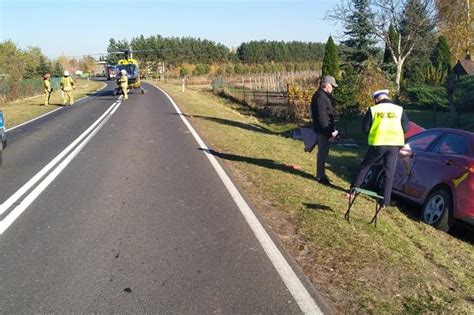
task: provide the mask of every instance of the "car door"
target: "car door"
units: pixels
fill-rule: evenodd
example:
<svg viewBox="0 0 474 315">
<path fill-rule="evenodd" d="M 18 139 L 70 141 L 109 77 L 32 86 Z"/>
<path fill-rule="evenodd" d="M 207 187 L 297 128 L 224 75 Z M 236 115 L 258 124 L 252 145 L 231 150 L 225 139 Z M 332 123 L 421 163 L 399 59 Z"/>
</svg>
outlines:
<svg viewBox="0 0 474 315">
<path fill-rule="evenodd" d="M 446 132 L 437 139 L 432 145 L 428 146 L 427 150 L 415 154 L 415 163 L 413 164 L 411 172 L 404 188 L 404 192 L 413 198 L 416 198 L 419 203 L 423 203 L 430 192 L 435 186 L 441 183 L 447 184 L 454 190 L 456 180 L 462 177 L 466 170 L 465 165 L 466 165 L 465 158 L 469 147 L 468 138 L 461 134 L 453 132 Z"/>
<path fill-rule="evenodd" d="M 453 131 L 449 131 L 441 137 L 439 141 L 432 147 L 431 151 L 437 154 L 439 161 L 443 165 L 439 171 L 440 175 L 440 180 L 451 187 L 453 195 L 454 210 L 456 213 L 457 206 L 459 199 L 459 189 L 464 189 L 467 184 L 466 180 L 469 173 L 469 167 L 470 139 L 464 134 Z"/>
<path fill-rule="evenodd" d="M 408 139 L 406 143 L 406 147 L 409 152 L 405 151 L 405 154 L 400 154 L 396 169 L 394 180 L 394 190 L 400 194 L 419 203 L 423 202 L 425 196 L 420 196 L 425 189 L 423 177 L 436 165 L 440 163 L 436 161 L 435 154 L 429 150 L 443 133 L 443 130 L 430 130 L 416 135 Z"/>
</svg>

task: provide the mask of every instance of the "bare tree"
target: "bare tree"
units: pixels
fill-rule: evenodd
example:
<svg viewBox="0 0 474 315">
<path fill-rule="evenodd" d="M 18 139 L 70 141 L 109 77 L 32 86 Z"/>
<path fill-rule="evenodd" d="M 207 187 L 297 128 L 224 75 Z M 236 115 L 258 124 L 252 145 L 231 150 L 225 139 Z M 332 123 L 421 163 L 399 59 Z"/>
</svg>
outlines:
<svg viewBox="0 0 474 315">
<path fill-rule="evenodd" d="M 397 96 L 400 92 L 400 84 L 403 67 L 407 59 L 415 48 L 421 48 L 431 41 L 431 38 L 427 38 L 426 31 L 435 25 L 435 8 L 433 0 L 370 0 L 369 4 L 371 12 L 370 16 L 370 22 L 374 35 L 380 40 L 385 43 L 389 50 L 396 67 L 396 72 L 395 81 L 397 88 Z M 354 7 L 351 0 L 342 0 L 336 6 L 334 11 L 328 16 L 333 19 L 344 22 L 354 14 Z M 396 42 L 392 42 L 394 37 L 389 35 L 389 28 L 391 24 L 397 34 L 396 38 Z"/>
<path fill-rule="evenodd" d="M 95 65 L 96 64 L 96 60 L 93 57 L 89 56 L 84 56 L 79 62 L 79 69 L 87 73 L 92 73 Z"/>
</svg>

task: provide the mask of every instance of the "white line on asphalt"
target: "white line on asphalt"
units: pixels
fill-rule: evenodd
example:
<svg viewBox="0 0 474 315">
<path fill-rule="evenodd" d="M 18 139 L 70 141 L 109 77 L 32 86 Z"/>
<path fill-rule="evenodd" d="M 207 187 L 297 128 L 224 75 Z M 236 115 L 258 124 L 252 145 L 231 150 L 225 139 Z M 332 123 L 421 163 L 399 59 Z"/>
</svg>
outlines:
<svg viewBox="0 0 474 315">
<path fill-rule="evenodd" d="M 28 207 L 51 183 L 69 164 L 84 147 L 97 133 L 112 116 L 112 112 L 110 112 L 90 134 L 87 138 L 78 145 L 53 171 L 40 183 L 35 188 L 34 190 L 25 197 L 18 206 L 16 206 L 0 223 L 0 235 L 2 235 Z M 121 103 L 119 102 L 115 104 L 113 112 L 115 112 L 115 109 L 119 107 Z"/>
<path fill-rule="evenodd" d="M 60 107 L 58 108 L 43 114 L 28 121 L 15 126 L 11 128 L 5 130 L 5 132 L 8 132 L 15 129 L 30 123 L 32 122 L 40 119 L 57 111 L 63 109 Z"/>
<path fill-rule="evenodd" d="M 242 214 L 279 274 L 302 311 L 306 314 L 324 314 L 304 286 L 296 274 L 277 247 L 271 239 L 258 219 L 222 167 L 211 153 L 207 146 L 183 114 L 171 97 L 162 89 L 154 85 L 165 94 L 199 145 L 204 151 L 217 173 L 240 210 Z"/>
<path fill-rule="evenodd" d="M 64 108 L 65 107 L 60 107 L 56 109 L 48 112 L 44 114 L 34 118 L 28 121 L 15 126 L 11 128 L 5 130 L 5 132 L 8 132 L 15 129 L 28 124 L 43 117 L 53 113 Z M 96 93 L 104 89 L 107 85 L 105 83 L 104 86 L 93 93 Z M 85 96 L 75 102 L 78 102 L 86 98 L 91 97 L 89 96 Z"/>
<path fill-rule="evenodd" d="M 67 154 L 101 122 L 114 108 L 118 107 L 117 104 L 120 104 L 120 100 L 112 104 L 96 121 L 59 154 L 44 167 L 33 177 L 12 195 L 3 203 L 0 206 L 0 215 L 4 213 L 8 209 L 40 180 L 47 173 Z"/>
<path fill-rule="evenodd" d="M 49 185 L 67 166 L 82 149 L 97 133 L 108 120 L 119 106 L 120 106 L 121 102 L 117 102 L 111 106 L 112 110 L 105 117 L 94 130 L 92 130 L 88 136 L 59 164 L 56 168 L 23 199 L 20 204 L 13 209 L 0 223 L 0 235 L 2 235 L 10 226 L 28 207 Z"/>
</svg>

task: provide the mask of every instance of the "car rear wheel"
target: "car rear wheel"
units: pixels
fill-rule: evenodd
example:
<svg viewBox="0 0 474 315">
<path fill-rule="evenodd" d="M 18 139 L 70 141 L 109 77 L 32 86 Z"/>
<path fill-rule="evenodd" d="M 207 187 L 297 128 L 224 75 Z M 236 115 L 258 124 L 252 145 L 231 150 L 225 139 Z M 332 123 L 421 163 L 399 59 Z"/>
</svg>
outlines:
<svg viewBox="0 0 474 315">
<path fill-rule="evenodd" d="M 423 220 L 426 223 L 438 229 L 443 231 L 447 231 L 453 226 L 454 220 L 452 216 L 452 199 L 451 195 L 447 190 L 443 189 L 439 189 L 432 192 L 427 198 L 423 206 L 422 212 Z"/>
</svg>

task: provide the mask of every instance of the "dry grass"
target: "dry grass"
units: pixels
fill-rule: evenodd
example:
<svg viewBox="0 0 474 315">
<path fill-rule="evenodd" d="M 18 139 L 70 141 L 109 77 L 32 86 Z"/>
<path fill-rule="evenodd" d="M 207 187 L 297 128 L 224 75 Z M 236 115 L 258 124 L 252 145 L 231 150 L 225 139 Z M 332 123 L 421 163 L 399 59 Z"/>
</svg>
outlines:
<svg viewBox="0 0 474 315">
<path fill-rule="evenodd" d="M 405 205 L 403 211 L 392 206 L 381 214 L 377 228 L 367 224 L 373 214 L 374 208 L 372 201 L 362 199 L 355 205 L 350 224 L 344 220 L 343 215 L 348 205 L 341 191 L 349 186 L 347 180 L 359 163 L 362 152 L 336 147 L 332 148 L 329 161 L 329 176 L 341 190 L 317 185 L 313 179 L 315 155 L 304 153 L 301 142 L 283 136 L 293 125 L 267 124 L 250 115 L 239 105 L 217 97 L 206 91 L 189 89 L 183 94 L 178 86 L 161 85 L 167 90 L 223 163 L 228 167 L 236 181 L 256 206 L 258 210 L 321 292 L 332 303 L 335 313 L 408 313 L 412 314 L 427 313 L 474 313 L 474 249 L 470 241 L 465 241 L 434 229 L 418 221 L 418 209 Z M 286 168 L 285 164 L 300 165 L 301 170 Z"/>
</svg>

